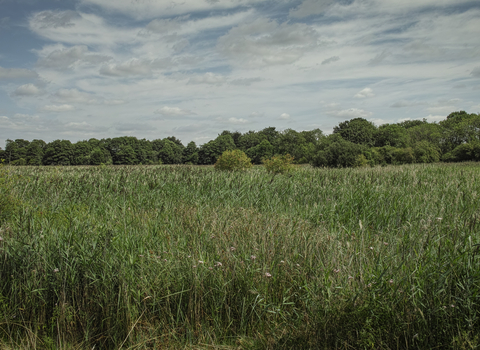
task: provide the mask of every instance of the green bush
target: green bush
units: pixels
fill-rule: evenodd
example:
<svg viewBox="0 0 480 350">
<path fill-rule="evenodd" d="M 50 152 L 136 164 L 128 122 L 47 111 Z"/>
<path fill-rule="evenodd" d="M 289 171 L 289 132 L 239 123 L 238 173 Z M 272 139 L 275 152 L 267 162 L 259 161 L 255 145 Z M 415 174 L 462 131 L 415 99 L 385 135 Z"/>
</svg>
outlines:
<svg viewBox="0 0 480 350">
<path fill-rule="evenodd" d="M 236 149 L 238 150 L 225 150 L 222 154 L 217 160 L 214 166 L 216 170 L 229 171 L 244 170 L 248 169 L 252 167 L 251 159 L 247 157 L 247 155 L 243 151 Z"/>
<path fill-rule="evenodd" d="M 278 174 L 283 174 L 289 172 L 293 170 L 293 161 L 294 159 L 291 155 L 288 154 L 284 155 L 276 155 L 271 158 L 262 160 L 267 172 L 271 173 L 275 175 Z"/>
</svg>

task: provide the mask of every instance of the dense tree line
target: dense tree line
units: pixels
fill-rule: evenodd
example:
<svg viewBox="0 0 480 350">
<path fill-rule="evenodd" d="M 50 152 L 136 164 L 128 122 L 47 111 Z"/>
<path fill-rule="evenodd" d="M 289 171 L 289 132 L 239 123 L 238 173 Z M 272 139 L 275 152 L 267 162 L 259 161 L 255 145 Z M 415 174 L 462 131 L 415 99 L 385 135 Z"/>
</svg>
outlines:
<svg viewBox="0 0 480 350">
<path fill-rule="evenodd" d="M 385 124 L 378 127 L 363 118 L 357 118 L 343 122 L 334 128 L 333 133 L 327 136 L 319 129 L 299 132 L 291 129 L 277 131 L 275 127 L 269 127 L 259 131 L 250 131 L 245 133 L 224 131 L 216 138 L 198 147 L 193 141 L 185 146 L 174 136 L 151 141 L 134 137 L 122 137 L 103 139 L 93 139 L 72 143 L 67 140 L 57 140 L 47 143 L 41 140 L 28 141 L 23 139 L 7 140 L 5 150 L 0 150 L 0 159 L 11 165 L 53 165 L 148 164 L 214 164 L 219 156 L 225 151 L 238 149 L 246 153 L 253 163 L 258 164 L 265 158 L 278 154 L 282 155 L 289 154 L 294 157 L 296 163 L 310 163 L 315 166 L 340 167 L 393 164 L 466 161 L 471 160 L 480 161 L 480 114 L 469 114 L 464 111 L 451 113 L 445 120 L 438 123 L 429 123 L 425 120 L 410 120 L 394 124 Z"/>
</svg>

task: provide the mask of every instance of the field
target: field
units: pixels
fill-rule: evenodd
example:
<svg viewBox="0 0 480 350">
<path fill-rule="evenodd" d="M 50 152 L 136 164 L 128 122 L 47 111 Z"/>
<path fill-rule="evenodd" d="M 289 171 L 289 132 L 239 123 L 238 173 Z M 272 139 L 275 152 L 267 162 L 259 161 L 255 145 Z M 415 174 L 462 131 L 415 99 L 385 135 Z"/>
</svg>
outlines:
<svg viewBox="0 0 480 350">
<path fill-rule="evenodd" d="M 178 166 L 0 167 L 0 279 L 0 349 L 312 349 L 472 349 L 480 347 L 480 163 L 463 163 L 346 169 L 297 168 L 292 174 L 272 177 L 260 166 L 246 172 L 219 172 L 210 167 Z"/>
</svg>

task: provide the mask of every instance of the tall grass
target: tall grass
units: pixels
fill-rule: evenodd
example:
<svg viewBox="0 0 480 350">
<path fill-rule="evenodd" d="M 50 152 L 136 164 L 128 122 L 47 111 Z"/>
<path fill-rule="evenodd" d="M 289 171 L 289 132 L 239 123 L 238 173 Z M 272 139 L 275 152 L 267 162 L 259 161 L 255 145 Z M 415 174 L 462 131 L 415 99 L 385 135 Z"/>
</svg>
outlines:
<svg viewBox="0 0 480 350">
<path fill-rule="evenodd" d="M 3 195 L 15 200 L 1 224 L 0 259 L 0 335 L 11 348 L 118 348 L 141 349 L 222 346 L 233 349 L 430 348 L 471 349 L 480 346 L 479 192 L 479 164 L 467 163 L 336 170 L 301 168 L 290 175 L 271 177 L 260 166 L 245 173 L 219 173 L 208 167 L 168 166 L 76 167 L 2 167 L 0 178 L 4 178 Z"/>
</svg>

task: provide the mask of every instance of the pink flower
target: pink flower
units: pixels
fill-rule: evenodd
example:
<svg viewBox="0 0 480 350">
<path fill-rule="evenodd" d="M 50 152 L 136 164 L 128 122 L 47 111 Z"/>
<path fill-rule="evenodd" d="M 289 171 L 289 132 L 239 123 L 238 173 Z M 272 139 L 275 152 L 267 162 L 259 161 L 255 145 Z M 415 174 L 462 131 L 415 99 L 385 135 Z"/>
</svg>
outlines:
<svg viewBox="0 0 480 350">
<path fill-rule="evenodd" d="M 58 267 L 57 269 L 56 267 L 53 271 L 54 273 L 58 273 L 59 271 Z"/>
<path fill-rule="evenodd" d="M 375 249 L 373 247 L 369 247 L 370 251 L 371 250 Z"/>
<path fill-rule="evenodd" d="M 265 275 L 267 278 L 271 277 L 272 275 L 268 272 L 266 272 Z"/>
<path fill-rule="evenodd" d="M 237 249 L 234 247 L 230 247 L 230 251 L 234 251 Z"/>
<path fill-rule="evenodd" d="M 222 265 L 222 263 L 220 262 L 218 262 L 214 265 L 217 267 L 221 267 Z"/>
<path fill-rule="evenodd" d="M 255 255 L 251 255 L 250 258 L 251 260 L 255 260 L 256 258 L 256 256 Z"/>
<path fill-rule="evenodd" d="M 389 282 L 391 284 L 395 283 L 394 282 L 393 279 L 390 279 Z"/>
<path fill-rule="evenodd" d="M 333 270 L 335 273 L 339 273 L 340 271 L 340 269 L 335 269 Z"/>
<path fill-rule="evenodd" d="M 200 264 L 204 264 L 204 261 L 199 260 L 198 263 Z"/>
</svg>

